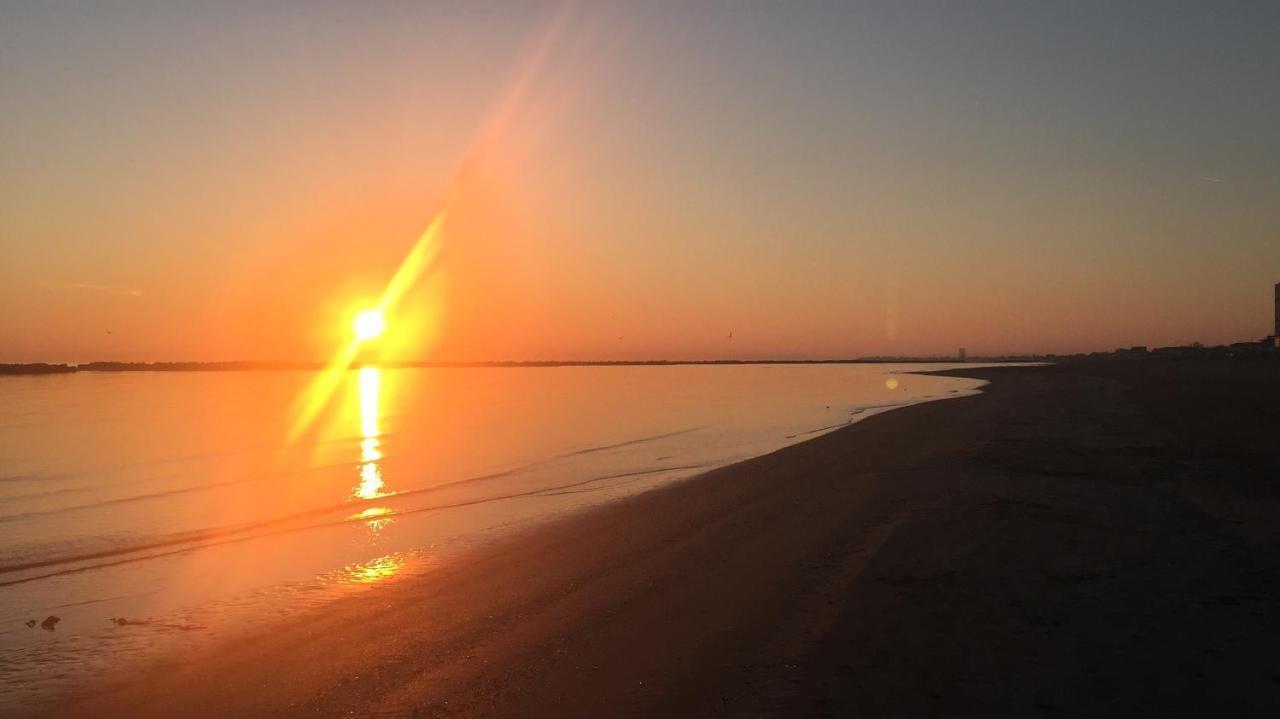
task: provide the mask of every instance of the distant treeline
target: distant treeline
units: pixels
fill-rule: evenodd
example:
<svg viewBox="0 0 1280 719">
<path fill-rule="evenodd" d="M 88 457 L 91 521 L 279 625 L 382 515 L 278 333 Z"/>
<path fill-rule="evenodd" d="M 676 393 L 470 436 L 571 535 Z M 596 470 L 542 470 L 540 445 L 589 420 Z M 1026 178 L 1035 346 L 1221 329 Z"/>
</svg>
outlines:
<svg viewBox="0 0 1280 719">
<path fill-rule="evenodd" d="M 0 364 L 0 374 L 48 374 L 69 373 L 77 371 L 75 366 L 63 364 L 33 363 L 26 363 L 24 364 Z"/>
<path fill-rule="evenodd" d="M 954 357 L 877 357 L 869 358 L 802 360 L 790 359 L 702 360 L 619 360 L 615 361 L 553 360 L 460 362 L 377 362 L 376 366 L 384 368 L 443 368 L 625 366 L 744 365 L 788 365 L 898 363 L 927 363 L 956 362 Z M 328 365 L 320 362 L 256 362 L 242 361 L 220 362 L 118 362 L 102 361 L 76 365 L 39 363 L 31 364 L 0 364 L 0 374 L 40 374 L 86 372 L 155 372 L 242 371 L 315 371 L 323 369 Z M 1000 361 L 1007 362 L 1044 360 L 1040 357 L 1019 356 L 1014 357 L 970 358 L 970 361 Z"/>
<path fill-rule="evenodd" d="M 607 361 L 551 360 L 464 362 L 381 362 L 368 364 L 382 368 L 488 368 L 573 367 L 747 365 L 806 365 L 912 363 L 959 363 L 955 357 L 868 357 L 870 358 L 802 360 L 789 359 L 729 360 L 629 360 Z M 196 372 L 257 371 L 319 371 L 328 365 L 320 362 L 234 362 L 93 362 L 77 365 L 44 363 L 0 364 L 0 375 L 36 375 L 84 372 Z M 1144 347 L 1086 354 L 1056 355 L 979 356 L 966 359 L 970 363 L 1071 362 L 1105 359 L 1203 359 L 1280 358 L 1280 349 L 1250 342 L 1248 346 L 1158 348 L 1148 351 Z M 353 367 L 365 366 L 357 362 Z"/>
<path fill-rule="evenodd" d="M 80 371 L 111 372 L 152 371 L 175 371 L 180 372 L 203 371 L 251 371 L 274 370 L 317 370 L 324 367 L 324 363 L 312 362 L 265 362 L 231 361 L 224 362 L 93 362 L 77 365 L 76 369 Z"/>
<path fill-rule="evenodd" d="M 946 356 L 922 357 L 880 356 L 863 358 L 806 360 L 788 359 L 676 360 L 618 360 L 614 361 L 556 360 L 458 362 L 387 362 L 367 363 L 383 368 L 461 368 L 621 366 L 756 365 L 798 365 L 900 363 L 958 363 L 957 358 Z M 1280 358 L 1280 348 L 1271 340 L 1214 347 L 1191 346 L 1148 349 L 1144 347 L 1125 348 L 1109 352 L 1067 355 L 1033 355 L 971 356 L 966 361 L 971 363 L 1068 362 L 1107 359 L 1156 359 Z M 318 371 L 328 366 L 321 362 L 111 362 L 107 361 L 75 365 L 42 363 L 0 364 L 0 375 L 58 374 L 80 372 L 167 372 L 242 371 Z"/>
</svg>

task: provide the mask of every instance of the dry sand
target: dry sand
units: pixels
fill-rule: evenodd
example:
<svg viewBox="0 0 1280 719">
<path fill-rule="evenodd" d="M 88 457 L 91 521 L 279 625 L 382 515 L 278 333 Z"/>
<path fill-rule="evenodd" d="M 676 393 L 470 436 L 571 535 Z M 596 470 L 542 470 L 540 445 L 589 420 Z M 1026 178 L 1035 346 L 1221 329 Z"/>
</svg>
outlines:
<svg viewBox="0 0 1280 719">
<path fill-rule="evenodd" d="M 1280 362 L 1186 362 L 968 369 L 954 373 L 993 381 L 983 395 L 899 409 L 769 455 L 510 536 L 430 575 L 290 619 L 282 625 L 93 690 L 62 712 L 72 716 L 242 716 L 979 715 L 1280 714 Z"/>
</svg>

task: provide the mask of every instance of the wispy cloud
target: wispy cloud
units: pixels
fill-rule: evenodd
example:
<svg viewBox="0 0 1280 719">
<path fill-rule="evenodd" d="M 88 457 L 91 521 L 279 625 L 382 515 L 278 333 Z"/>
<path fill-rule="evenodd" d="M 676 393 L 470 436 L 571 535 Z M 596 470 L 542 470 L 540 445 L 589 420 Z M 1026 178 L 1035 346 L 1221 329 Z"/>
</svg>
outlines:
<svg viewBox="0 0 1280 719">
<path fill-rule="evenodd" d="M 1214 183 L 1222 183 L 1226 181 L 1222 178 L 1209 176 L 1203 176 L 1201 179 L 1204 181 Z"/>
<path fill-rule="evenodd" d="M 132 297 L 138 297 L 144 294 L 141 289 L 135 288 L 87 283 L 63 282 L 56 283 L 40 282 L 34 282 L 30 285 L 52 290 L 59 290 L 89 292 L 104 294 L 113 296 Z"/>
</svg>

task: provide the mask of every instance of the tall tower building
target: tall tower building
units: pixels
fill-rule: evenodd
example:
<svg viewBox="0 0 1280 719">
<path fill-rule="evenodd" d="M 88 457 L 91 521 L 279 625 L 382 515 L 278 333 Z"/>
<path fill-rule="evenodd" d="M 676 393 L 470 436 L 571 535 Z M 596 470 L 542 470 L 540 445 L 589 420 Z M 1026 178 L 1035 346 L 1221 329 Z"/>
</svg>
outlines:
<svg viewBox="0 0 1280 719">
<path fill-rule="evenodd" d="M 1275 286 L 1274 290 L 1275 294 L 1274 321 L 1274 329 L 1273 336 L 1280 337 L 1280 281 Z"/>
</svg>

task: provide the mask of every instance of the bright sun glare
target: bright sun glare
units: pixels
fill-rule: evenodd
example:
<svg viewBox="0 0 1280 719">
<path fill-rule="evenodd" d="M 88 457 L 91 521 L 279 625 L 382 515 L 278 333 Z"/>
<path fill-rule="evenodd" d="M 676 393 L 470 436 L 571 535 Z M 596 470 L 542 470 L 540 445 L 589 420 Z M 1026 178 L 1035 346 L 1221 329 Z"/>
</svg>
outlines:
<svg viewBox="0 0 1280 719">
<path fill-rule="evenodd" d="M 372 340 L 380 336 L 385 328 L 385 320 L 381 311 L 374 309 L 361 312 L 357 315 L 354 322 L 355 335 L 357 340 L 362 342 Z"/>
</svg>

